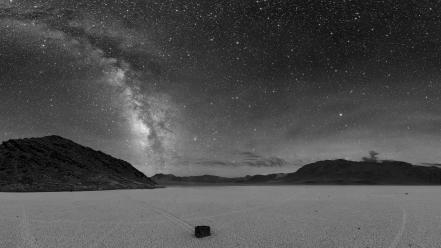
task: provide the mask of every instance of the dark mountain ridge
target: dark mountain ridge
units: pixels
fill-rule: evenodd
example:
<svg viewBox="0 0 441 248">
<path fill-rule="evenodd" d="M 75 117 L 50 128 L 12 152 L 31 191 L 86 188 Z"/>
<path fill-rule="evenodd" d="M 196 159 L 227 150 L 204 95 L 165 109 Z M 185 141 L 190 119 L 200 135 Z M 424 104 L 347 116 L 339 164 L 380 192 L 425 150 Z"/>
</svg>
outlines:
<svg viewBox="0 0 441 248">
<path fill-rule="evenodd" d="M 404 162 L 398 161 L 351 161 L 339 159 L 337 160 L 325 160 L 305 165 L 295 172 L 291 173 L 286 173 L 263 175 L 259 175 L 231 178 L 222 177 L 207 175 L 200 176 L 180 177 L 172 175 L 156 174 L 151 178 L 160 184 L 167 185 L 209 184 L 316 184 L 357 185 L 363 184 L 370 185 L 441 185 L 441 168 L 434 166 L 419 166 Z"/>
<path fill-rule="evenodd" d="M 340 160 L 331 160 L 319 161 L 302 167 L 294 173 L 290 173 L 285 176 L 284 180 L 288 182 L 329 184 L 376 184 L 419 185 L 428 185 L 441 184 L 441 168 L 433 166 L 419 166 L 404 162 L 398 161 L 351 161 L 339 159 Z"/>
<path fill-rule="evenodd" d="M 398 161 L 371 161 L 325 160 L 305 165 L 295 172 L 230 178 L 211 175 L 180 177 L 169 174 L 157 174 L 150 179 L 126 162 L 90 148 L 82 146 L 59 136 L 47 136 L 40 138 L 33 138 L 10 140 L 3 142 L 0 146 L 0 191 L 20 191 L 24 192 L 39 191 L 67 191 L 90 190 L 129 189 L 141 189 L 158 187 L 155 181 L 162 185 L 197 185 L 230 184 L 240 185 L 277 184 L 348 184 L 409 185 L 441 185 L 441 168 L 434 166 L 420 166 Z"/>
<path fill-rule="evenodd" d="M 128 189 L 152 188 L 156 187 L 156 183 L 125 161 L 115 158 L 100 151 L 96 151 L 90 148 L 82 146 L 62 137 L 53 135 L 39 138 L 29 138 L 4 141 L 0 146 L 0 191 L 68 191 L 91 190 Z"/>
</svg>

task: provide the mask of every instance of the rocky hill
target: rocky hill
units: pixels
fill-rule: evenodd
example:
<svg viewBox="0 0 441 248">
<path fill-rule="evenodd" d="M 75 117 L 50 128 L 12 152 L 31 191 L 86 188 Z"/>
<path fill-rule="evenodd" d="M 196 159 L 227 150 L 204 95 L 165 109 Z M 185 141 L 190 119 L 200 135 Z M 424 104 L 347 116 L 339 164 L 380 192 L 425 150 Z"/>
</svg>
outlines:
<svg viewBox="0 0 441 248">
<path fill-rule="evenodd" d="M 398 161 L 362 161 L 362 162 L 343 160 L 329 160 L 321 161 L 305 165 L 295 172 L 291 173 L 282 174 L 257 175 L 244 177 L 230 178 L 207 175 L 200 176 L 180 177 L 170 175 L 158 174 L 152 177 L 158 183 L 164 185 L 181 185 L 196 184 L 200 185 L 215 184 L 317 184 L 359 184 L 400 185 L 441 185 L 441 168 L 434 166 L 420 166 Z"/>
<path fill-rule="evenodd" d="M 156 187 L 156 183 L 135 168 L 130 164 L 126 162 L 90 148 L 79 145 L 70 140 L 57 136 L 48 136 L 40 138 L 34 138 L 11 140 L 3 142 L 0 146 L 0 191 L 69 191 L 92 190 L 129 189 L 137 189 L 152 188 Z"/>
</svg>

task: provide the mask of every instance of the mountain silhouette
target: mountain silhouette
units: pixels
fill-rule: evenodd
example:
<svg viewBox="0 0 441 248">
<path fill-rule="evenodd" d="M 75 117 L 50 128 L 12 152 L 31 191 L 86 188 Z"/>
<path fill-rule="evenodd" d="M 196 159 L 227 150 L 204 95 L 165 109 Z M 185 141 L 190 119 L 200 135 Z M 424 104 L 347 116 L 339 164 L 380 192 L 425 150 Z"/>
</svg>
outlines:
<svg viewBox="0 0 441 248">
<path fill-rule="evenodd" d="M 360 184 L 373 185 L 441 185 L 441 168 L 434 166 L 419 166 L 399 161 L 351 161 L 340 159 L 338 160 L 325 160 L 305 165 L 295 172 L 264 175 L 259 175 L 231 178 L 208 175 L 199 176 L 179 177 L 169 174 L 156 174 L 151 178 L 158 183 L 164 185 L 199 184 L 201 185 L 206 184 L 335 184 L 339 185 L 343 184 L 352 185 Z"/>
<path fill-rule="evenodd" d="M 91 190 L 130 189 L 137 189 L 152 188 L 156 187 L 156 183 L 125 161 L 117 159 L 102 152 L 77 144 L 70 140 L 57 136 L 45 136 L 47 137 L 10 140 L 3 142 L 0 146 L 0 191 L 68 191 Z"/>
</svg>

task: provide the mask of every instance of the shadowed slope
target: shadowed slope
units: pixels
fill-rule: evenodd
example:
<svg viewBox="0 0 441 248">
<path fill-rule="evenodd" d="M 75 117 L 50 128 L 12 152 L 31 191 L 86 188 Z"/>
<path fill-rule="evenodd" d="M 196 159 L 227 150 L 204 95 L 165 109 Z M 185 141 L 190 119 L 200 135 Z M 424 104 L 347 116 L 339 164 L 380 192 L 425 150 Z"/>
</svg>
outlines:
<svg viewBox="0 0 441 248">
<path fill-rule="evenodd" d="M 98 190 L 121 189 L 148 188 L 153 188 L 156 184 L 142 173 L 126 162 L 90 148 L 79 145 L 67 139 L 57 136 L 48 136 L 40 138 L 35 138 L 11 140 L 4 142 L 0 145 L 0 191 L 35 191 Z"/>
</svg>

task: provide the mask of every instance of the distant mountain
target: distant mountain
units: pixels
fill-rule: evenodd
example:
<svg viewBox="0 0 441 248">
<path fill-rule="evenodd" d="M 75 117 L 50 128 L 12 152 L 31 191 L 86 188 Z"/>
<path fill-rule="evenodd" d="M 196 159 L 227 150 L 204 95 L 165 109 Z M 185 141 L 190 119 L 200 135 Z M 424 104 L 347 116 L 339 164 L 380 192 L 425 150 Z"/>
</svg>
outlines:
<svg viewBox="0 0 441 248">
<path fill-rule="evenodd" d="M 157 174 L 152 177 L 154 181 L 161 185 L 192 185 L 196 184 L 200 185 L 221 184 L 259 184 L 276 183 L 287 174 L 279 173 L 281 174 L 257 175 L 231 178 L 225 177 L 221 177 L 212 175 L 190 176 L 184 177 L 180 177 L 170 174 Z"/>
<path fill-rule="evenodd" d="M 82 146 L 59 136 L 48 136 L 40 138 L 34 138 L 11 140 L 4 142 L 0 145 L 0 191 L 68 191 L 91 190 L 130 189 L 139 189 L 152 188 L 156 187 L 156 183 L 125 161 L 118 159 L 87 147 Z"/>
<path fill-rule="evenodd" d="M 326 160 L 305 165 L 295 172 L 286 174 L 280 173 L 281 174 L 258 175 L 234 178 L 230 178 L 207 175 L 201 176 L 179 177 L 172 175 L 157 174 L 151 178 L 160 184 L 165 185 L 214 184 L 339 184 L 360 184 L 401 185 L 441 185 L 441 168 L 434 166 L 420 166 L 398 161 L 362 161 L 362 162 L 343 160 Z"/>
<path fill-rule="evenodd" d="M 185 184 L 207 184 L 224 183 L 222 184 L 229 183 L 237 183 L 237 178 L 229 178 L 210 175 L 193 176 L 183 177 L 179 177 L 172 174 L 157 174 L 150 178 L 159 184 L 164 185 L 171 185 L 178 184 L 176 185 Z"/>
<path fill-rule="evenodd" d="M 287 174 L 284 178 L 284 182 L 289 182 L 313 184 L 377 184 L 420 185 L 441 184 L 441 168 L 433 166 L 419 166 L 410 164 L 405 162 L 395 161 L 382 161 L 378 162 L 372 161 L 364 161 L 360 162 L 343 160 L 326 160 L 306 165 L 302 167 L 294 173 Z"/>
</svg>

